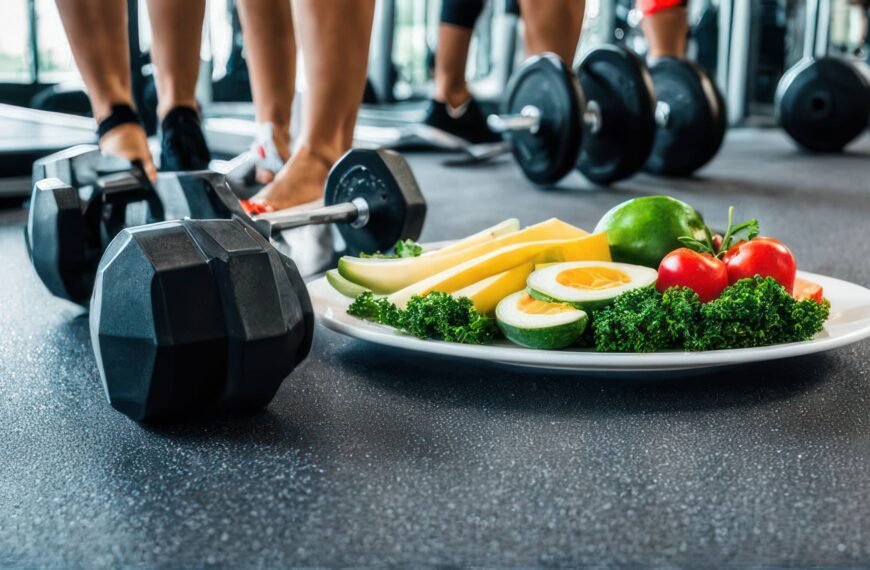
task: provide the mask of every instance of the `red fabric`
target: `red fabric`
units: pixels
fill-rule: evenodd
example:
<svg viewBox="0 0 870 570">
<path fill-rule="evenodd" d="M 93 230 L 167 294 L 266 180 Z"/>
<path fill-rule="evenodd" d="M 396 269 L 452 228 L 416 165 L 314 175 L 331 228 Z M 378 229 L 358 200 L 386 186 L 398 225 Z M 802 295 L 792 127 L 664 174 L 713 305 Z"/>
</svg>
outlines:
<svg viewBox="0 0 870 570">
<path fill-rule="evenodd" d="M 264 203 L 255 202 L 251 202 L 247 200 L 240 200 L 240 203 L 244 210 L 250 215 L 257 215 L 265 213 L 273 212 L 274 208 Z"/>
<path fill-rule="evenodd" d="M 680 6 L 684 6 L 687 4 L 687 0 L 637 0 L 637 8 L 645 15 L 649 15 L 666 9 Z"/>
</svg>

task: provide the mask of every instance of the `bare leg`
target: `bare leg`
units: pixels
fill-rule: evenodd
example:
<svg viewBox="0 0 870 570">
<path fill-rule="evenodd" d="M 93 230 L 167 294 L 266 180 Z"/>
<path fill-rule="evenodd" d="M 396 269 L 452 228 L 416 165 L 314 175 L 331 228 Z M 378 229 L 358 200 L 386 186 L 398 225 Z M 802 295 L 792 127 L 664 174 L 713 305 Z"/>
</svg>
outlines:
<svg viewBox="0 0 870 570">
<path fill-rule="evenodd" d="M 469 49 L 474 28 L 465 27 L 442 22 L 439 26 L 439 32 L 436 61 L 434 100 L 446 103 L 452 107 L 458 107 L 467 101 L 470 96 L 466 78 L 466 67 Z"/>
<path fill-rule="evenodd" d="M 291 7 L 289 0 L 237 0 L 246 50 L 257 124 L 270 123 L 272 127 L 272 140 L 283 162 L 288 162 L 291 153 L 290 124 L 292 103 L 295 91 L 296 61 L 296 48 Z M 272 172 L 258 167 L 256 174 L 257 181 L 264 184 L 271 182 L 274 177 Z"/>
<path fill-rule="evenodd" d="M 520 0 L 521 13 L 525 26 L 525 42 L 527 54 L 531 55 L 543 52 L 553 52 L 563 59 L 568 65 L 572 65 L 580 36 L 585 12 L 585 0 Z"/>
<path fill-rule="evenodd" d="M 148 0 L 148 9 L 153 38 L 152 47 L 152 56 L 156 71 L 156 81 L 159 102 L 157 111 L 160 118 L 164 118 L 169 111 L 176 107 L 197 108 L 195 93 L 199 67 L 205 0 Z"/>
<path fill-rule="evenodd" d="M 121 104 L 133 106 L 127 36 L 127 20 L 126 3 L 122 0 L 57 0 L 57 5 L 78 67 L 88 90 L 94 116 L 99 122 L 110 115 L 112 105 Z M 156 180 L 156 170 L 148 147 L 146 134 L 141 125 L 129 123 L 114 128 L 101 138 L 100 147 L 103 152 L 131 160 L 141 160 L 149 177 Z"/>
<path fill-rule="evenodd" d="M 657 58 L 667 56 L 677 57 L 681 58 L 685 55 L 688 31 L 688 20 L 687 11 L 684 6 L 675 6 L 644 16 L 641 26 L 649 46 L 648 54 L 650 58 Z"/>
<path fill-rule="evenodd" d="M 351 2 L 324 2 L 320 0 L 294 0 L 295 20 L 305 62 L 307 85 L 305 108 L 305 122 L 299 147 L 291 159 L 278 174 L 273 183 L 263 189 L 255 198 L 275 208 L 285 208 L 312 201 L 321 197 L 328 172 L 334 162 L 351 147 L 356 118 L 364 91 L 374 5 L 374 0 L 355 0 Z"/>
</svg>

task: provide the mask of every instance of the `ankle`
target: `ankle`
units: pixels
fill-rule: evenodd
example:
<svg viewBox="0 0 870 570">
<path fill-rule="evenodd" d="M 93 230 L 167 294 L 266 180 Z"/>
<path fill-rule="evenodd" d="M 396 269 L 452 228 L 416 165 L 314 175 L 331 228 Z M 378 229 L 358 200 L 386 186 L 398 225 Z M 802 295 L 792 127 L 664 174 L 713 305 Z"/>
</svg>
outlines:
<svg viewBox="0 0 870 570">
<path fill-rule="evenodd" d="M 318 164 L 327 170 L 331 169 L 334 163 L 340 158 L 344 151 L 325 146 L 317 146 L 306 143 L 304 143 L 297 148 L 294 160 L 303 160 L 307 162 Z"/>
<path fill-rule="evenodd" d="M 434 100 L 444 103 L 453 108 L 459 107 L 468 101 L 471 97 L 470 91 L 468 89 L 466 85 L 462 87 L 449 90 L 439 90 L 435 95 Z"/>
<path fill-rule="evenodd" d="M 195 111 L 199 116 L 199 107 L 195 99 L 196 98 L 188 99 L 168 98 L 166 102 L 162 102 L 158 103 L 157 111 L 157 115 L 160 122 L 163 122 L 170 113 L 177 109 L 189 109 Z"/>
</svg>

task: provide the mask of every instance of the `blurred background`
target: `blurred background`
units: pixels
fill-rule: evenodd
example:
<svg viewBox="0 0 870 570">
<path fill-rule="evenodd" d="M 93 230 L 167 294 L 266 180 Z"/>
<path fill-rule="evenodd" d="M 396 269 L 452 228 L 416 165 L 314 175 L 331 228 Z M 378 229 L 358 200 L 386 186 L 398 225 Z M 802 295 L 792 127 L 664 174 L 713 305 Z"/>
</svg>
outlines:
<svg viewBox="0 0 870 570">
<path fill-rule="evenodd" d="M 689 55 L 713 75 L 725 95 L 730 125 L 774 125 L 774 93 L 782 73 L 804 57 L 837 54 L 868 60 L 868 0 L 689 0 L 691 28 Z M 4 0 L 0 31 L 0 102 L 17 107 L 0 109 L 0 117 L 28 108 L 64 114 L 51 120 L 53 126 L 67 131 L 52 134 L 67 145 L 94 140 L 89 106 L 53 0 Z M 431 88 L 440 4 L 439 0 L 378 0 L 369 63 L 369 78 L 357 133 L 361 141 L 382 144 L 402 135 L 389 128 L 420 120 Z M 205 117 L 208 143 L 218 157 L 231 157 L 246 149 L 253 131 L 253 109 L 239 19 L 231 0 L 208 0 L 198 97 Z M 511 73 L 523 61 L 522 31 L 516 3 L 509 0 L 489 0 L 476 29 L 468 68 L 475 97 L 495 109 Z M 633 0 L 587 0 L 585 31 L 576 56 L 593 46 L 608 42 L 623 44 L 642 54 L 647 50 Z M 156 98 L 149 55 L 150 29 L 144 2 L 128 0 L 134 94 L 152 134 L 156 129 Z M 18 173 L 23 161 L 0 159 L 3 180 L 30 173 Z M 22 132 L 6 133 L 1 144 L 25 146 Z M 297 89 L 305 91 L 304 77 L 300 77 Z M 41 141 L 34 140 L 34 153 Z"/>
</svg>

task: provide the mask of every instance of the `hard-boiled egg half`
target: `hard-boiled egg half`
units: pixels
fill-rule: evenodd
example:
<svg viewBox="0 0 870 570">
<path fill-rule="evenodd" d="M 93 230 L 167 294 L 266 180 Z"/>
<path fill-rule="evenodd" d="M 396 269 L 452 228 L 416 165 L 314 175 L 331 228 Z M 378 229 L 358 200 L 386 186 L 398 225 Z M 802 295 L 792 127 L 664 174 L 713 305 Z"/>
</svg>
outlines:
<svg viewBox="0 0 870 570">
<path fill-rule="evenodd" d="M 510 295 L 501 300 L 496 308 L 497 323 L 506 338 L 517 344 L 531 348 L 546 349 L 560 349 L 574 344 L 583 333 L 588 323 L 588 316 L 585 312 L 565 303 L 553 303 L 539 300 L 532 297 L 524 290 Z"/>
<path fill-rule="evenodd" d="M 621 263 L 594 261 L 577 261 L 549 265 L 531 273 L 527 280 L 528 294 L 538 300 L 557 303 L 566 303 L 578 309 L 587 310 L 594 309 L 608 304 L 619 295 L 630 290 L 651 286 L 655 284 L 657 277 L 657 270 L 641 266 Z"/>
</svg>

